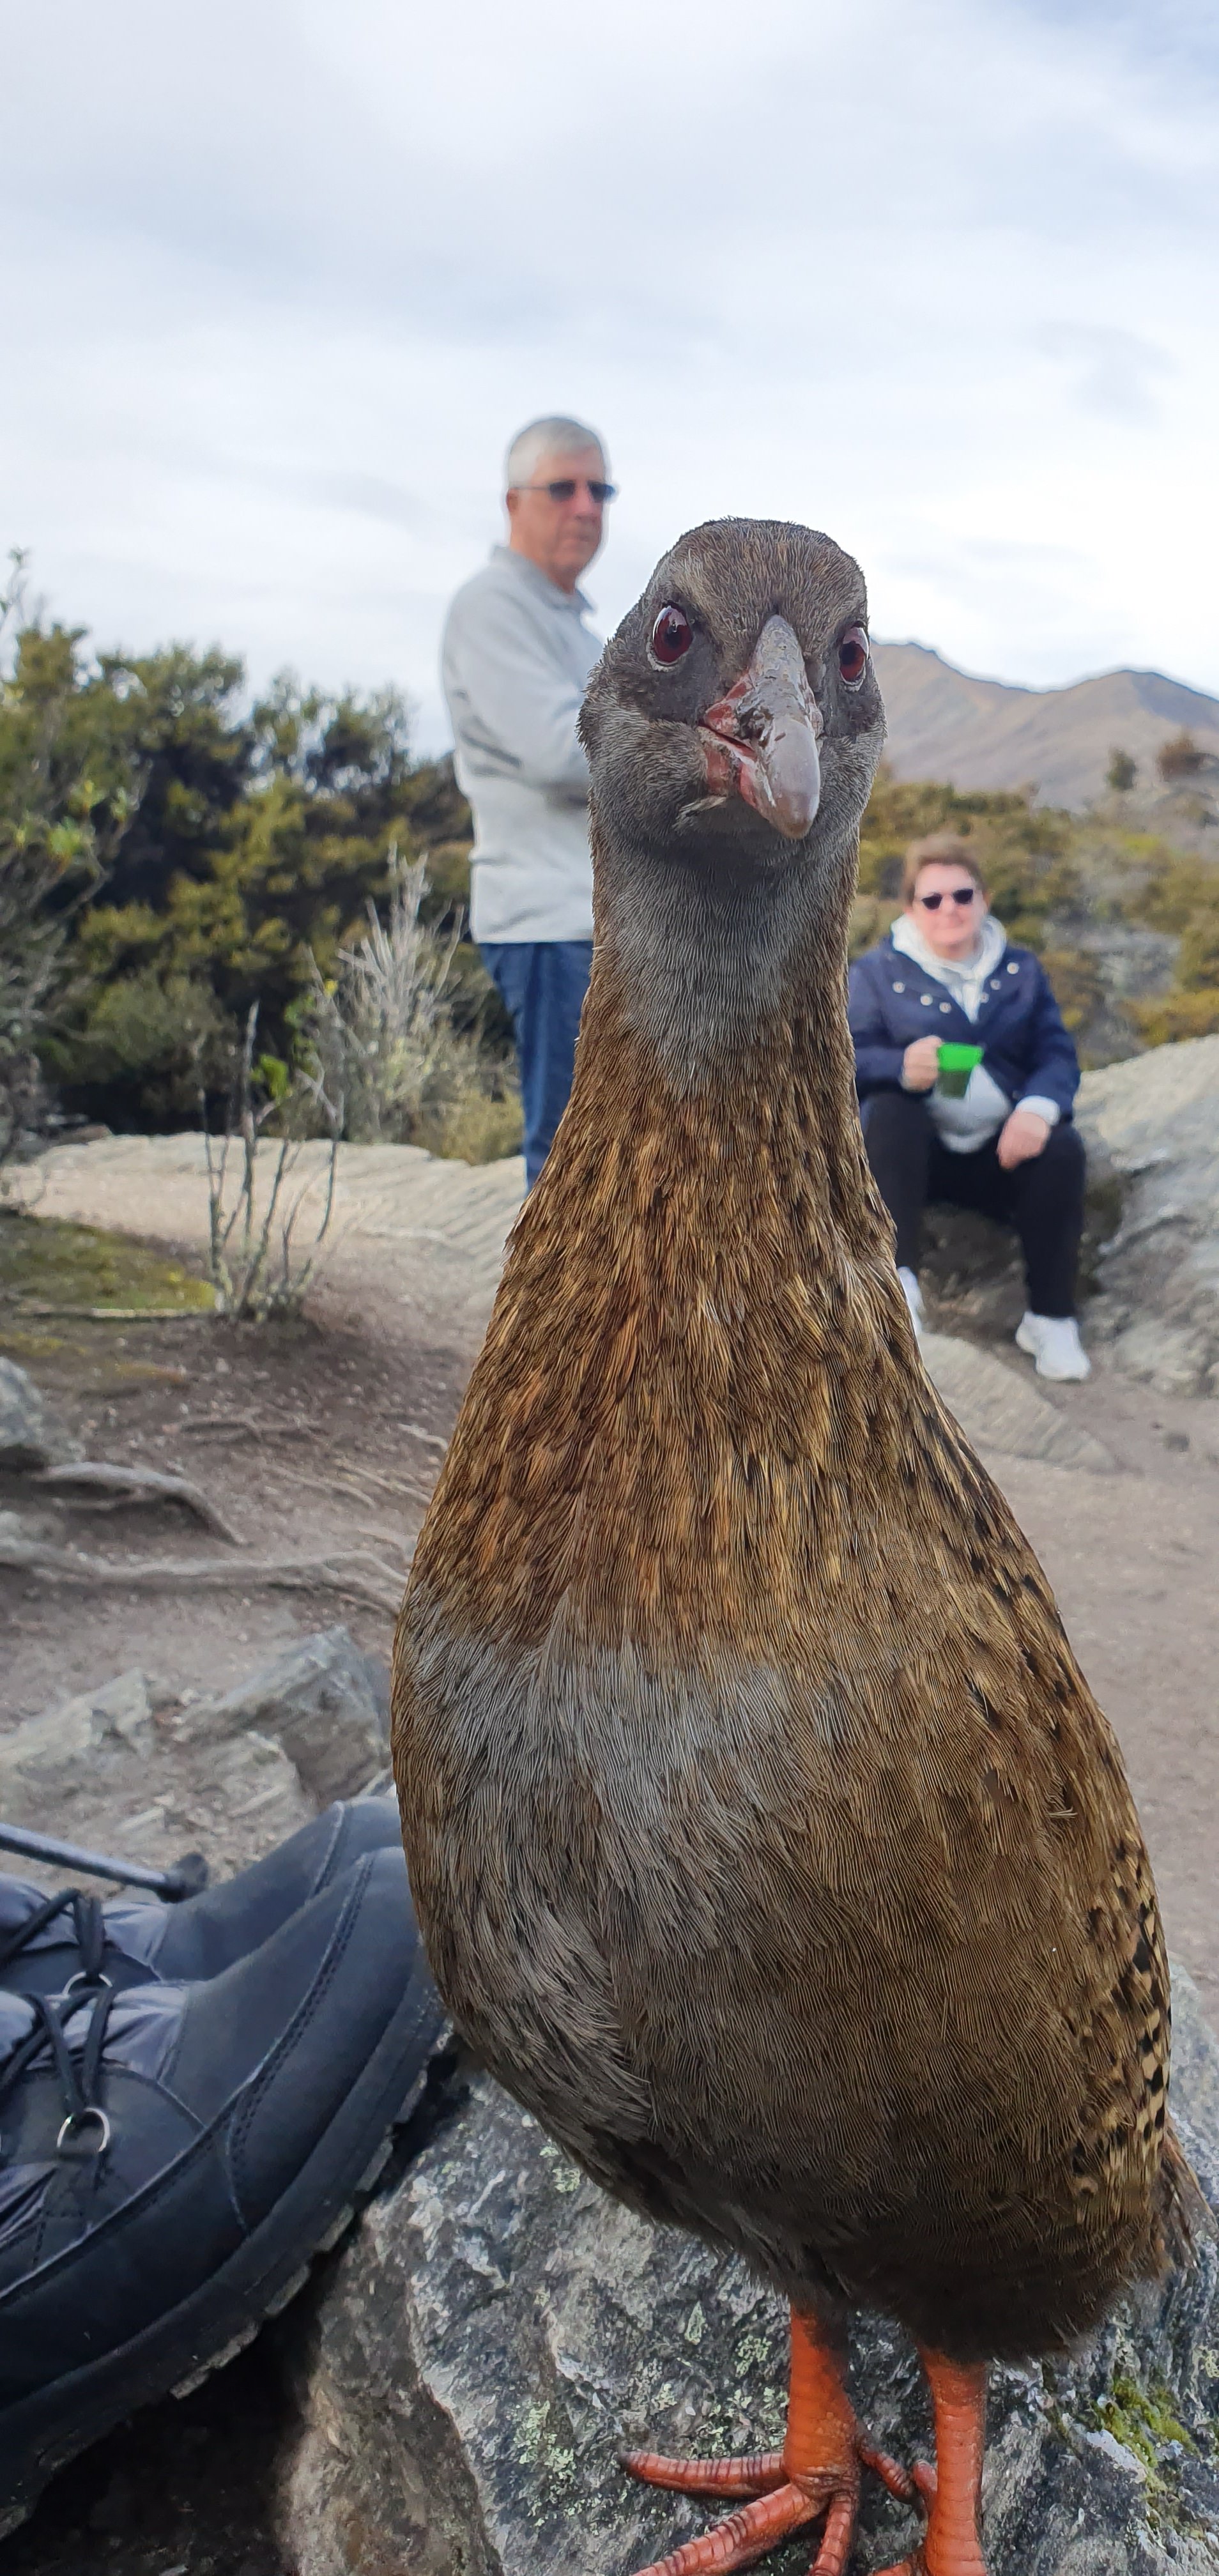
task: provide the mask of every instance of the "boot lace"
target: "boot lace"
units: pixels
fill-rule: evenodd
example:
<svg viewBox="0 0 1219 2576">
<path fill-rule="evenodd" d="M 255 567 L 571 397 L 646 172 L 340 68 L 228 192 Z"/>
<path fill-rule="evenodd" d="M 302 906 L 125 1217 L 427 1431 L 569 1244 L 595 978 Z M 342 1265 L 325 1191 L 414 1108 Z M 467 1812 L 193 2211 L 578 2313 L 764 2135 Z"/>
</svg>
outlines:
<svg viewBox="0 0 1219 2576">
<path fill-rule="evenodd" d="M 36 2017 L 31 2032 L 16 2048 L 0 2075 L 0 2106 L 24 2074 L 45 2051 L 50 2051 L 66 2111 L 56 2139 L 56 2153 L 63 2158 L 90 2159 L 105 2153 L 110 2141 L 110 2122 L 97 2097 L 107 2024 L 116 1996 L 106 1982 L 57 1999 L 35 1996 L 27 1998 Z M 75 2055 L 68 2041 L 68 2026 L 78 2014 L 88 2011 L 91 2016 L 82 2049 Z"/>
<path fill-rule="evenodd" d="M 94 1988 L 108 1983 L 101 1972 L 106 1943 L 106 1930 L 101 1899 L 78 1889 L 66 1889 L 48 1898 L 8 1937 L 0 1941 L 0 1972 L 25 1950 L 60 1914 L 71 1913 L 83 1966 L 69 1982 L 68 1992 L 79 1986 Z"/>
</svg>

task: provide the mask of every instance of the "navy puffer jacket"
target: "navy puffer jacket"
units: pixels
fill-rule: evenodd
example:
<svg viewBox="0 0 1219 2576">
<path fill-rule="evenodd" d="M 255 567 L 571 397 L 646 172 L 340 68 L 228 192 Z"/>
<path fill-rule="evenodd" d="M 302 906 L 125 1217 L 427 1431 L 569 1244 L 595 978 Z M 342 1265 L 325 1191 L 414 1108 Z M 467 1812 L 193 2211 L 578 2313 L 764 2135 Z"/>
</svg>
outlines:
<svg viewBox="0 0 1219 2576">
<path fill-rule="evenodd" d="M 1070 1118 L 1080 1075 L 1077 1053 L 1041 964 L 1030 950 L 1007 944 L 988 978 L 977 1022 L 972 1022 L 948 990 L 887 938 L 852 963 L 849 981 L 849 1020 L 855 1053 L 857 1090 L 862 1101 L 879 1089 L 899 1087 L 905 1047 L 925 1036 L 984 1046 L 984 1065 L 1013 1103 L 1029 1095 L 1053 1099 L 1065 1121 Z"/>
</svg>

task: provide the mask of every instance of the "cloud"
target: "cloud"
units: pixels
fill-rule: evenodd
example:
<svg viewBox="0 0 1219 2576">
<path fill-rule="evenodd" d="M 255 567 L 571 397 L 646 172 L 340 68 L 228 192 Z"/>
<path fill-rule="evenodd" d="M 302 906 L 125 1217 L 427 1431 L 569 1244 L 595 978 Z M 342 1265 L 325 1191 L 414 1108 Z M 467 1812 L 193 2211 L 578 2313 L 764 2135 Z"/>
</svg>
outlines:
<svg viewBox="0 0 1219 2576">
<path fill-rule="evenodd" d="M 1150 421 L 1158 415 L 1149 380 L 1174 372 L 1174 362 L 1162 349 L 1128 330 L 1062 321 L 1047 323 L 1032 335 L 1033 345 L 1049 357 L 1063 360 L 1074 366 L 1079 401 L 1087 409 L 1119 420 Z"/>
<path fill-rule="evenodd" d="M 1039 681 L 1130 658 L 1219 685 L 1208 579 L 1209 431 L 1219 400 L 1213 335 L 1217 51 L 1210 17 L 1172 0 L 1159 12 L 1032 0 L 868 0 L 847 18 L 818 0 L 781 0 L 744 22 L 727 0 L 622 0 L 610 16 L 556 19 L 551 0 L 462 0 L 423 14 L 376 0 L 218 0 L 202 15 L 135 0 L 58 0 L 54 11 L 12 11 L 7 148 L 0 479 L 8 525 L 63 614 L 131 644 L 188 633 L 245 650 L 258 677 L 285 661 L 329 681 L 399 679 L 440 739 L 435 649 L 445 598 L 497 535 L 499 463 L 510 431 L 542 410 L 573 410 L 603 426 L 623 496 L 591 588 L 612 623 L 679 527 L 726 508 L 801 516 L 830 527 L 866 564 L 878 631 L 924 633 L 974 667 Z"/>
</svg>

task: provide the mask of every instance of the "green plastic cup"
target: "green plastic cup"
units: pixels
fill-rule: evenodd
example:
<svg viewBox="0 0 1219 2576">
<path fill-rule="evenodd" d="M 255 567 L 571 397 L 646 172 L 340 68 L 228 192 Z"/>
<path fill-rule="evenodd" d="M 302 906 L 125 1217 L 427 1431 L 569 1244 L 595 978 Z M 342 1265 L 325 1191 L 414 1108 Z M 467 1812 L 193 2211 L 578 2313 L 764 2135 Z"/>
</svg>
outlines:
<svg viewBox="0 0 1219 2576">
<path fill-rule="evenodd" d="M 943 1096 L 957 1099 L 964 1097 L 973 1071 L 982 1061 L 984 1050 L 981 1045 L 950 1042 L 940 1042 L 938 1061 L 937 1089 Z"/>
</svg>

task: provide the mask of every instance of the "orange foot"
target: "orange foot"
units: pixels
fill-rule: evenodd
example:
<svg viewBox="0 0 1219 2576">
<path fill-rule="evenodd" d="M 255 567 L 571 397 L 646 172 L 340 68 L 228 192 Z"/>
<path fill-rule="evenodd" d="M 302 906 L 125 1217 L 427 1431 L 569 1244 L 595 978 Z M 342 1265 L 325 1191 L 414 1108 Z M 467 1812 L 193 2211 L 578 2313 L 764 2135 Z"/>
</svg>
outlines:
<svg viewBox="0 0 1219 2576">
<path fill-rule="evenodd" d="M 749 2500 L 712 2531 L 641 2571 L 639 2576 L 723 2576 L 751 2566 L 798 2529 L 824 2517 L 824 2528 L 809 2576 L 845 2576 L 857 2519 L 862 2468 L 867 2467 L 903 2502 L 920 2498 L 930 2512 L 925 2540 L 912 2555 L 883 2572 L 883 2576 L 987 2576 L 976 2529 L 985 2404 L 985 2372 L 959 2370 L 936 2355 L 924 2355 L 935 2408 L 940 2476 L 920 2464 L 912 2476 L 863 2438 L 844 2387 L 838 2359 L 814 2318 L 792 2313 L 791 2382 L 787 2437 L 782 2451 L 732 2459 L 674 2459 L 643 2451 L 623 2455 L 623 2467 L 644 2480 L 688 2493 Z"/>
<path fill-rule="evenodd" d="M 986 2378 L 985 2367 L 961 2368 L 940 2355 L 924 2351 L 922 2357 L 933 2401 L 937 2462 L 935 2470 L 917 2463 L 912 2476 L 929 2514 L 923 2544 L 909 2557 L 881 2572 L 878 2576 L 987 2576 L 978 2527 L 985 2426 Z"/>
<path fill-rule="evenodd" d="M 641 2572 L 641 2576 L 729 2576 L 729 2571 L 749 2567 L 791 2533 L 824 2517 L 824 2530 L 809 2576 L 844 2576 L 857 2519 L 862 2467 L 871 2468 L 901 2501 L 914 2500 L 915 2484 L 899 2465 L 864 2441 L 843 2384 L 839 2361 L 815 2319 L 793 2312 L 791 2324 L 791 2380 L 787 2437 L 782 2452 L 726 2460 L 672 2459 L 648 2451 L 625 2454 L 622 2465 L 643 2480 L 688 2493 L 751 2500 L 709 2533 Z"/>
</svg>

